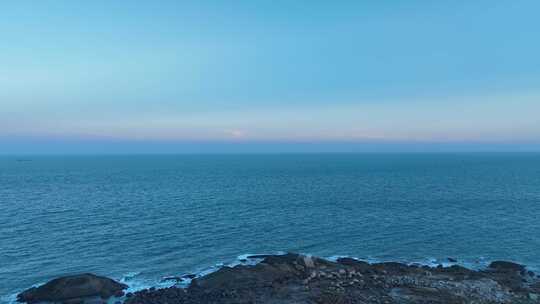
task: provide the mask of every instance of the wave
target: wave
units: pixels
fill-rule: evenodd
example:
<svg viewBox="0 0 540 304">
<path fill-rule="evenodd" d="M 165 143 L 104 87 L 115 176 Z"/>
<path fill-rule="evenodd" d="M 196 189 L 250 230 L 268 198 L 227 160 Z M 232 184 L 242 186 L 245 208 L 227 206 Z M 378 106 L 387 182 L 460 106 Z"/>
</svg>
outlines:
<svg viewBox="0 0 540 304">
<path fill-rule="evenodd" d="M 468 261 L 456 259 L 456 260 L 447 258 L 443 259 L 431 257 L 426 258 L 417 260 L 404 260 L 394 259 L 386 260 L 372 257 L 362 258 L 346 255 L 333 255 L 324 259 L 335 262 L 340 258 L 350 258 L 366 262 L 372 264 L 376 263 L 391 262 L 399 262 L 408 265 L 428 266 L 434 268 L 439 266 L 446 267 L 450 267 L 454 265 L 458 265 L 474 270 L 478 270 L 486 268 L 489 265 L 490 261 L 482 257 L 479 258 L 473 261 Z"/>
<path fill-rule="evenodd" d="M 234 267 L 240 265 L 255 265 L 263 261 L 266 256 L 273 255 L 283 255 L 287 252 L 279 251 L 272 253 L 248 253 L 239 255 L 233 261 L 225 262 L 219 262 L 213 265 L 194 272 L 181 274 L 177 277 L 172 277 L 150 278 L 146 277 L 140 272 L 129 272 L 116 279 L 120 282 L 128 285 L 126 292 L 135 292 L 153 287 L 157 289 L 173 287 L 186 288 L 191 283 L 192 279 L 203 277 L 219 270 L 224 267 Z M 341 258 L 350 258 L 366 262 L 372 264 L 386 262 L 398 262 L 409 265 L 414 265 L 434 267 L 450 267 L 454 265 L 462 266 L 470 269 L 477 270 L 483 269 L 487 267 L 491 261 L 482 257 L 472 261 L 458 260 L 454 262 L 447 258 L 443 259 L 429 257 L 423 259 L 410 261 L 402 261 L 394 259 L 390 260 L 384 260 L 371 257 L 363 258 L 347 255 L 331 255 L 333 256 L 323 257 L 324 259 L 335 262 Z M 11 294 L 0 297 L 0 303 L 13 304 L 17 304 L 17 294 L 23 290 L 20 290 Z M 112 304 L 118 301 L 122 302 L 124 299 L 113 298 L 108 303 Z M 536 271 L 539 268 L 526 266 L 530 270 Z M 45 282 L 42 282 L 29 287 L 36 287 L 41 285 Z M 304 255 L 315 256 L 307 253 L 303 253 Z"/>
<path fill-rule="evenodd" d="M 41 282 L 32 285 L 24 289 L 18 290 L 10 294 L 4 296 L 0 296 L 0 303 L 13 304 L 19 304 L 21 303 L 17 302 L 17 295 L 23 291 L 27 289 L 40 286 L 46 283 L 47 282 Z"/>
<path fill-rule="evenodd" d="M 0 303 L 5 303 L 12 304 L 17 303 L 16 301 L 16 297 L 18 293 L 17 291 L 16 293 L 15 293 L 0 297 Z"/>
<path fill-rule="evenodd" d="M 280 251 L 271 254 L 267 253 L 262 254 L 252 253 L 248 253 L 237 256 L 233 261 L 227 262 L 219 262 L 211 266 L 193 272 L 181 274 L 173 277 L 149 278 L 143 276 L 141 272 L 129 272 L 123 275 L 118 281 L 129 286 L 126 292 L 135 292 L 153 287 L 156 288 L 166 288 L 174 286 L 184 288 L 188 286 L 194 278 L 199 278 L 215 272 L 224 267 L 234 267 L 240 265 L 255 265 L 263 260 L 265 256 L 272 255 L 282 255 L 287 253 Z"/>
</svg>

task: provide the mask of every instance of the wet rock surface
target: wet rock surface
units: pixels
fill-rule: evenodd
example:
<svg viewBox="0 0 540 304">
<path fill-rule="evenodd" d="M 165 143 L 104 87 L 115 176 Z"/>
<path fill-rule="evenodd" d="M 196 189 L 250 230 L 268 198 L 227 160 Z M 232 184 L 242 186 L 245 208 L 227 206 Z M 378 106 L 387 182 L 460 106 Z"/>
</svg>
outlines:
<svg viewBox="0 0 540 304">
<path fill-rule="evenodd" d="M 172 303 L 222 303 L 226 304 L 239 303 L 267 303 L 272 304 L 287 303 L 342 304 L 365 303 L 431 303 L 436 304 L 481 303 L 540 303 L 540 279 L 526 270 L 524 266 L 508 262 L 494 262 L 485 270 L 475 271 L 456 265 L 449 267 L 432 267 L 394 263 L 381 263 L 371 264 L 349 258 L 343 258 L 333 262 L 319 258 L 290 253 L 285 255 L 273 255 L 265 256 L 263 261 L 255 265 L 240 265 L 233 267 L 224 267 L 217 271 L 203 277 L 194 279 L 186 289 L 174 287 L 139 291 L 125 299 L 127 304 Z"/>
<path fill-rule="evenodd" d="M 52 280 L 45 284 L 38 287 L 31 288 L 19 294 L 16 299 L 20 302 L 32 303 L 49 302 L 56 302 L 60 303 L 73 304 L 89 302 L 90 298 L 96 298 L 107 299 L 113 296 L 120 297 L 124 295 L 123 290 L 129 286 L 105 277 L 97 276 L 93 274 L 82 274 L 70 276 L 62 277 Z"/>
</svg>

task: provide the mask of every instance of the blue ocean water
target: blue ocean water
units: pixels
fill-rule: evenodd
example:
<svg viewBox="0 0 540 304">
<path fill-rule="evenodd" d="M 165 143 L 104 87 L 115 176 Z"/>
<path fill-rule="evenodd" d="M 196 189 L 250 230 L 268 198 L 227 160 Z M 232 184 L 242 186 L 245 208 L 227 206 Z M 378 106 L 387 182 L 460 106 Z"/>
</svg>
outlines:
<svg viewBox="0 0 540 304">
<path fill-rule="evenodd" d="M 62 156 L 0 157 L 0 301 L 10 302 L 16 292 L 58 276 L 82 272 L 93 272 L 126 281 L 134 286 L 152 285 L 166 276 L 202 271 L 220 263 L 232 262 L 241 254 L 292 251 L 325 256 L 345 255 L 374 260 L 395 260 L 415 262 L 443 261 L 448 257 L 457 258 L 461 263 L 474 267 L 495 259 L 511 260 L 527 264 L 533 269 L 540 267 L 540 154 L 353 154 L 114 156 Z"/>
</svg>

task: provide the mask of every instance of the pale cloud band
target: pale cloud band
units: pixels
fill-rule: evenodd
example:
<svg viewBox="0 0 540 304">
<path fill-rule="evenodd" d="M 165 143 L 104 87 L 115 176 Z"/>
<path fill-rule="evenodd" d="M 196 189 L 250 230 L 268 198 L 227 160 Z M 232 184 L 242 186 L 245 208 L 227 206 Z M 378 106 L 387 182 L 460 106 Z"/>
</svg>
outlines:
<svg viewBox="0 0 540 304">
<path fill-rule="evenodd" d="M 60 116 L 48 115 L 32 117 L 31 111 L 4 116 L 0 124 L 0 135 L 7 136 L 77 137 L 82 138 L 106 138 L 148 140 L 182 140 L 297 141 L 360 140 L 409 141 L 497 141 L 501 142 L 528 141 L 534 142 L 540 140 L 540 120 L 537 115 L 540 111 L 540 94 L 536 92 L 493 96 L 475 96 L 444 98 L 428 98 L 395 102 L 390 100 L 375 102 L 366 101 L 327 103 L 309 106 L 284 106 L 277 108 L 249 106 L 239 110 L 218 112 L 206 111 L 186 113 L 176 110 L 166 113 L 121 113 L 117 111 L 105 112 L 100 115 L 81 119 L 71 115 Z M 51 116 L 55 119 L 44 119 Z"/>
</svg>

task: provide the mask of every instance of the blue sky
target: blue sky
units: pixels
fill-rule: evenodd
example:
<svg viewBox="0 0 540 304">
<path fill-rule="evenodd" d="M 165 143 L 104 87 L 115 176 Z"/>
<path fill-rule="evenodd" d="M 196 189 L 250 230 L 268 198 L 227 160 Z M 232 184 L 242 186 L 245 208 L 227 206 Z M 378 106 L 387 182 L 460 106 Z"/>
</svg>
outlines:
<svg viewBox="0 0 540 304">
<path fill-rule="evenodd" d="M 79 151 L 81 146 L 93 151 L 144 151 L 149 144 L 152 152 L 169 152 L 246 149 L 284 151 L 303 145 L 304 150 L 374 150 L 438 150 L 444 147 L 485 150 L 537 150 L 540 146 L 540 20 L 537 16 L 539 1 L 145 1 L 44 1 L 4 1 L 0 5 L 0 153 L 61 152 Z"/>
</svg>

